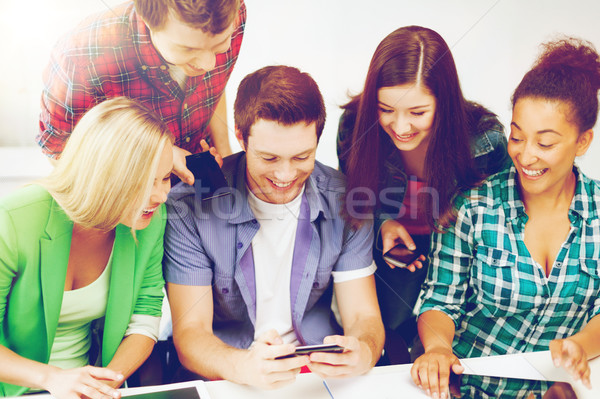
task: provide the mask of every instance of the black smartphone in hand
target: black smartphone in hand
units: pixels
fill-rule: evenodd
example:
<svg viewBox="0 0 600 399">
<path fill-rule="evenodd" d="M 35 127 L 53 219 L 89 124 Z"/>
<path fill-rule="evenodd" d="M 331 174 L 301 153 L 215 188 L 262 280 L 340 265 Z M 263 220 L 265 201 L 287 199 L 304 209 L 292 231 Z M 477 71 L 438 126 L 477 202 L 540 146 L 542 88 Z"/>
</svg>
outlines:
<svg viewBox="0 0 600 399">
<path fill-rule="evenodd" d="M 413 251 L 409 249 L 403 244 L 399 244 L 394 247 L 384 254 L 383 255 L 383 259 L 387 262 L 397 267 L 406 267 L 413 263 L 421 254 L 417 249 Z"/>
<path fill-rule="evenodd" d="M 284 359 L 293 357 L 297 356 L 308 355 L 314 352 L 342 353 L 345 349 L 343 347 L 333 344 L 317 344 L 319 345 L 314 345 L 298 346 L 294 353 L 287 355 L 278 357 L 275 359 Z"/>
<path fill-rule="evenodd" d="M 403 243 L 397 245 L 385 253 L 383 255 L 383 259 L 387 262 L 397 267 L 406 267 L 410 265 L 422 255 L 425 255 L 429 248 L 429 244 L 430 236 L 416 236 L 418 235 L 412 237 L 416 247 L 415 251 L 408 249 Z"/>
<path fill-rule="evenodd" d="M 194 186 L 196 191 L 196 195 L 203 200 L 207 200 L 213 198 L 225 195 L 231 194 L 230 188 L 220 167 L 211 153 L 207 151 L 200 153 L 186 156 L 186 167 L 193 173 L 195 180 Z"/>
</svg>

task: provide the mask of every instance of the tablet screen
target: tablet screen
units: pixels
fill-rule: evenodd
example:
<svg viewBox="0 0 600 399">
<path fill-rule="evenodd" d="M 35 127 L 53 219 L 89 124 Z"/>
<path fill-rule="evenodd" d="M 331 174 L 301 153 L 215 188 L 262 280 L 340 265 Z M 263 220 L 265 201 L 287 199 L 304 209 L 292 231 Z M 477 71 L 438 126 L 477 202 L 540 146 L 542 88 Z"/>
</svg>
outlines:
<svg viewBox="0 0 600 399">
<path fill-rule="evenodd" d="M 575 392 L 570 384 L 563 382 L 540 381 L 509 378 L 504 378 L 470 375 L 463 375 L 461 376 L 453 376 L 451 383 L 451 397 L 464 399 L 471 398 L 499 398 L 550 399 L 573 399 L 577 398 Z"/>
</svg>

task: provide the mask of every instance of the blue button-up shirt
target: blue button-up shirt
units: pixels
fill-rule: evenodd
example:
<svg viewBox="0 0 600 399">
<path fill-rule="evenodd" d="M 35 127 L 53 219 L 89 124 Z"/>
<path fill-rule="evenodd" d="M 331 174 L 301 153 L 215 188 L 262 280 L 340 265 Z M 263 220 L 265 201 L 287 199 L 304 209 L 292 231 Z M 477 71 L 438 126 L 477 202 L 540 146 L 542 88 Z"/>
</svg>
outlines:
<svg viewBox="0 0 600 399">
<path fill-rule="evenodd" d="M 181 184 L 172 190 L 167 203 L 168 219 L 165 235 L 165 255 L 163 260 L 166 282 L 187 285 L 212 286 L 214 311 L 213 328 L 215 335 L 228 344 L 240 348 L 246 348 L 253 342 L 256 313 L 256 300 L 253 257 L 251 243 L 260 226 L 248 204 L 247 196 L 245 155 L 241 152 L 225 159 L 223 169 L 233 194 L 203 201 L 198 198 L 193 187 Z M 337 333 L 338 325 L 331 323 L 332 273 L 367 268 L 372 262 L 372 225 L 369 221 L 355 231 L 340 216 L 345 188 L 344 175 L 316 161 L 314 170 L 306 183 L 299 218 L 292 264 L 291 281 L 281 283 L 290 284 L 292 323 L 298 340 L 303 344 L 320 344 L 325 336 Z M 196 306 L 208 306 L 201 303 Z"/>
</svg>

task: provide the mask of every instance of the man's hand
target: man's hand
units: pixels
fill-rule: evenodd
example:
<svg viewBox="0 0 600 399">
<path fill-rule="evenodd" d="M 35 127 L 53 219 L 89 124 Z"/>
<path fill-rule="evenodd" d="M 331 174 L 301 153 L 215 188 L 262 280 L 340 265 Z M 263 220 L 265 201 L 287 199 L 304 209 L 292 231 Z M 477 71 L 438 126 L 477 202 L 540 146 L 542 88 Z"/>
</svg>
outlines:
<svg viewBox="0 0 600 399">
<path fill-rule="evenodd" d="M 373 357 L 370 347 L 364 342 L 353 336 L 332 335 L 324 338 L 323 343 L 328 344 L 335 344 L 344 348 L 344 352 L 340 353 L 315 352 L 310 355 L 310 363 L 308 366 L 310 370 L 323 378 L 342 378 L 360 375 L 365 373 L 371 369 L 371 364 Z"/>
<path fill-rule="evenodd" d="M 383 250 L 384 254 L 398 244 L 402 243 L 410 250 L 415 250 L 416 246 L 412 238 L 403 225 L 395 220 L 390 219 L 383 223 L 380 230 L 382 238 Z M 405 267 L 413 273 L 418 267 L 418 269 L 422 268 L 422 262 L 426 260 L 425 255 L 420 255 L 419 258 L 409 265 Z M 390 268 L 394 269 L 396 266 L 387 262 L 386 262 Z"/>
<path fill-rule="evenodd" d="M 459 359 L 455 356 L 449 348 L 435 348 L 426 352 L 415 361 L 411 370 L 411 376 L 416 385 L 420 387 L 426 391 L 428 395 L 435 399 L 448 399 L 450 371 L 460 375 L 464 372 L 464 368 L 460 363 Z"/>
<path fill-rule="evenodd" d="M 552 358 L 555 366 L 558 367 L 562 366 L 569 372 L 574 379 L 576 381 L 580 380 L 587 388 L 591 389 L 590 373 L 591 371 L 587 359 L 587 355 L 583 347 L 577 342 L 568 338 L 566 339 L 558 339 L 550 342 L 550 349 Z"/>
<path fill-rule="evenodd" d="M 272 389 L 279 388 L 294 382 L 302 367 L 308 365 L 309 361 L 308 356 L 300 356 L 283 359 L 275 359 L 278 357 L 288 355 L 294 353 L 296 347 L 292 344 L 284 344 L 278 333 L 274 330 L 270 330 L 264 334 L 250 347 L 244 360 L 239 364 L 241 381 L 246 384 L 264 389 Z"/>
<path fill-rule="evenodd" d="M 213 154 L 213 156 L 220 167 L 222 167 L 223 163 L 223 159 L 222 156 L 218 153 L 216 148 L 214 147 L 209 147 L 208 143 L 204 139 L 199 143 L 201 144 L 202 152 L 204 152 L 209 151 L 212 156 Z"/>
<path fill-rule="evenodd" d="M 51 393 L 54 398 L 61 399 L 83 398 L 98 399 L 118 399 L 122 396 L 119 391 L 110 387 L 108 383 L 113 382 L 121 384 L 124 378 L 121 374 L 106 368 L 102 368 L 89 366 L 84 367 L 64 370 L 56 368 L 49 372 L 43 385 L 43 387 Z"/>
</svg>

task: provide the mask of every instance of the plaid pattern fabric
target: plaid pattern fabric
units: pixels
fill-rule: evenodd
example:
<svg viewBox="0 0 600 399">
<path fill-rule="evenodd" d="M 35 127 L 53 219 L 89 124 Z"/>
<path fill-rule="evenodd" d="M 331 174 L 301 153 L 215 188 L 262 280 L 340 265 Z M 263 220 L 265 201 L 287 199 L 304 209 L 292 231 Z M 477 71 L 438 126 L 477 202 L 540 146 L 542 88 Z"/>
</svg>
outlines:
<svg viewBox="0 0 600 399">
<path fill-rule="evenodd" d="M 423 287 L 421 313 L 434 309 L 444 312 L 455 322 L 456 330 L 453 346 L 457 356 L 461 358 L 547 350 L 551 340 L 570 336 L 576 333 L 593 317 L 600 313 L 600 222 L 598 211 L 600 204 L 600 187 L 574 167 L 577 180 L 575 194 L 569 210 L 570 231 L 559 251 L 549 276 L 545 275 L 544 269 L 532 259 L 524 243 L 524 227 L 528 219 L 516 185 L 516 169 L 511 167 L 491 177 L 480 187 L 472 190 L 457 201 L 458 216 L 455 226 L 444 234 L 434 234 L 428 278 Z"/>
<path fill-rule="evenodd" d="M 150 32 L 136 12 L 132 3 L 124 4 L 103 14 L 92 16 L 85 20 L 73 31 L 58 42 L 43 75 L 44 87 L 41 100 L 40 131 L 36 139 L 44 152 L 54 158 L 60 154 L 74 126 L 87 110 L 106 99 L 121 96 L 137 99 L 161 116 L 176 137 L 176 145 L 195 153 L 201 151 L 200 140 L 209 138 L 208 124 L 229 78 L 240 51 L 246 20 L 246 9 L 242 0 L 229 51 L 216 55 L 216 68 L 202 76 L 187 78 L 185 91 L 170 76 L 167 64 L 151 43 Z"/>
</svg>

